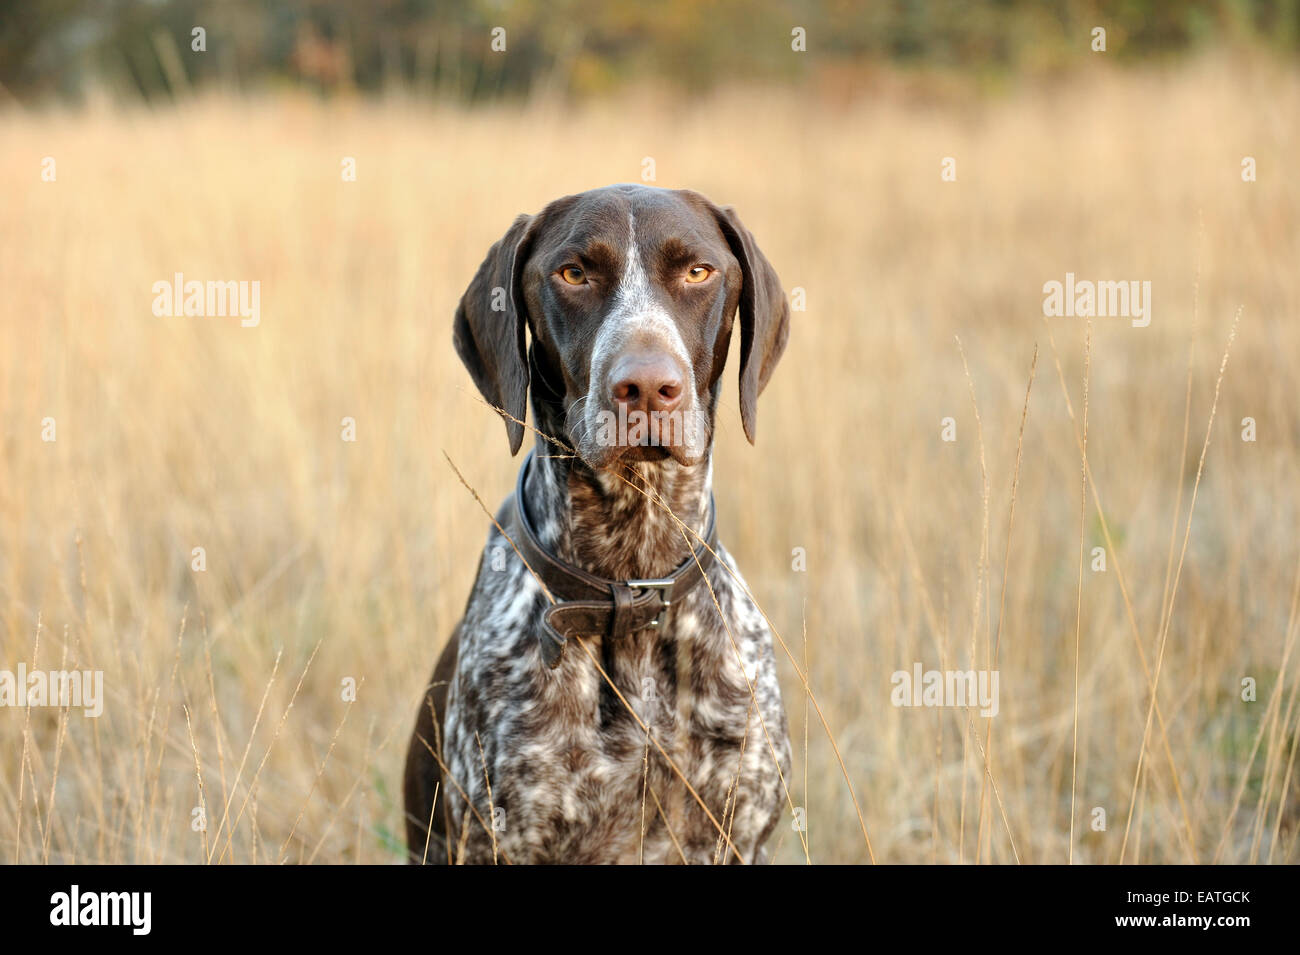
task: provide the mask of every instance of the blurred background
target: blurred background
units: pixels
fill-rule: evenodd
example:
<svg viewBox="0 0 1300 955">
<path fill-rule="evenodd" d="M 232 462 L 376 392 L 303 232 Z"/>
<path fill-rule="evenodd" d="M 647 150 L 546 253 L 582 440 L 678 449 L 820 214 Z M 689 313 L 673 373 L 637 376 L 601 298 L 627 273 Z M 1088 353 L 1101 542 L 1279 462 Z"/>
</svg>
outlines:
<svg viewBox="0 0 1300 955">
<path fill-rule="evenodd" d="M 572 96 L 608 95 L 635 84 L 665 84 L 696 91 L 736 82 L 788 83 L 812 79 L 842 96 L 868 89 L 883 66 L 955 74 L 954 83 L 967 88 L 1062 75 L 1090 60 L 1092 27 L 1105 27 L 1109 57 L 1128 65 L 1171 60 L 1223 47 L 1293 57 L 1300 53 L 1299 0 L 1113 0 L 975 0 L 957 4 L 933 0 L 795 2 L 791 0 L 720 0 L 716 2 L 609 3 L 598 0 L 462 0 L 397 0 L 261 3 L 244 0 L 50 0 L 36 4 L 5 0 L 0 6 L 0 85 L 24 103 L 53 95 L 77 100 L 93 88 L 157 104 L 209 86 L 248 94 L 301 85 L 327 93 L 400 91 L 478 103 L 547 91 Z M 795 25 L 807 31 L 809 57 L 791 57 L 790 32 Z M 213 41 L 204 57 L 187 57 L 196 25 Z M 506 29 L 506 56 L 485 40 L 494 28 Z"/>
<path fill-rule="evenodd" d="M 773 625 L 796 758 L 788 797 L 808 826 L 788 812 L 771 843 L 776 862 L 1299 862 L 1297 608 L 1300 598 L 1300 240 L 1298 2 L 527 3 L 0 2 L 0 22 L 0 667 L 102 668 L 108 700 L 99 720 L 58 708 L 0 708 L 0 860 L 7 862 L 401 862 L 401 762 L 424 682 L 469 593 L 489 521 L 444 458 L 493 506 L 511 489 L 517 462 L 450 348 L 451 314 L 478 263 L 515 217 L 564 194 L 624 180 L 691 188 L 736 208 L 797 301 L 789 348 L 760 404 L 757 447 L 739 428 L 733 353 L 719 418 L 715 473 L 721 535 Z M 1000 713 L 893 707 L 892 673 L 924 668 L 1000 670 Z M 1079 279 L 1151 281 L 1151 323 L 1043 317 L 1043 283 Z M 260 282 L 261 321 L 154 315 L 153 282 L 186 279 Z"/>
</svg>

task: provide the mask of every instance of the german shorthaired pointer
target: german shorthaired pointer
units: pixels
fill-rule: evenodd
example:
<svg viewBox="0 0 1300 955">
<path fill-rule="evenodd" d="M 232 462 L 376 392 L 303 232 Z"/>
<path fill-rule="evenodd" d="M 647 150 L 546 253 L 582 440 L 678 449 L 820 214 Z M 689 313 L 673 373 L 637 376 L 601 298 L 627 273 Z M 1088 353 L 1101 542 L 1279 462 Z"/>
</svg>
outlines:
<svg viewBox="0 0 1300 955">
<path fill-rule="evenodd" d="M 538 438 L 520 470 L 517 487 L 494 521 L 463 618 L 440 657 L 421 704 L 406 763 L 405 790 L 408 847 L 412 861 L 537 863 L 756 862 L 788 803 L 789 745 L 770 632 L 714 531 L 711 443 L 723 369 L 738 308 L 740 317 L 740 411 L 746 435 L 754 441 L 757 400 L 786 344 L 790 310 L 776 273 L 734 213 L 694 193 L 621 184 L 555 200 L 536 216 L 521 215 L 489 252 L 460 302 L 455 319 L 454 346 L 487 402 L 502 412 L 512 454 L 520 450 L 529 395 Z"/>
</svg>

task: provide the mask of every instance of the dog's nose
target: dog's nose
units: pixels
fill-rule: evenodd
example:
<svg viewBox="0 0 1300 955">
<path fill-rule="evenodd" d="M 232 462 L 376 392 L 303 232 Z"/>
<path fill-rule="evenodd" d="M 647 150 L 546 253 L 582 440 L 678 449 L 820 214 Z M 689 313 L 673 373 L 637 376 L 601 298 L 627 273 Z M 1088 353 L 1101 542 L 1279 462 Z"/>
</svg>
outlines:
<svg viewBox="0 0 1300 955">
<path fill-rule="evenodd" d="M 668 355 L 660 352 L 625 355 L 614 364 L 610 374 L 611 387 L 610 395 L 615 405 L 624 404 L 629 412 L 634 411 L 667 413 L 677 409 L 682 402 L 684 393 L 684 375 L 677 362 Z"/>
</svg>

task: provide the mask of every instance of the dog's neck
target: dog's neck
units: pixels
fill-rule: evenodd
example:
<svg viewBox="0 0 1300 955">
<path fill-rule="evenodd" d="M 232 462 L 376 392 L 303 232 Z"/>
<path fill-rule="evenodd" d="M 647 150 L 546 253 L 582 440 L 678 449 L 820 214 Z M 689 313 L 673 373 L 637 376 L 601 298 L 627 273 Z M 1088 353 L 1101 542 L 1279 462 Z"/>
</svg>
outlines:
<svg viewBox="0 0 1300 955">
<path fill-rule="evenodd" d="M 539 436 L 524 491 L 529 515 L 543 547 L 559 558 L 603 578 L 621 580 L 665 577 L 686 560 L 704 533 L 709 514 L 712 464 L 710 455 L 696 465 L 686 468 L 670 458 L 654 463 L 629 463 L 598 473 L 561 448 Z M 683 532 L 683 523 L 692 533 Z"/>
</svg>

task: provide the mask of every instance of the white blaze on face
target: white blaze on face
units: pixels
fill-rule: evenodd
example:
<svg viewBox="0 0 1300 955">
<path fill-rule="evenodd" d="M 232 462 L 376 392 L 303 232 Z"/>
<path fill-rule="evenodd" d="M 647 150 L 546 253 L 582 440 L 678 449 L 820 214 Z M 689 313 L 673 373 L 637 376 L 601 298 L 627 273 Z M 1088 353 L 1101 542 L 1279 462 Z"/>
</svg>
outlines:
<svg viewBox="0 0 1300 955">
<path fill-rule="evenodd" d="M 602 449 L 594 445 L 602 410 L 608 411 L 608 374 L 613 362 L 630 347 L 636 346 L 651 351 L 663 351 L 673 357 L 684 373 L 684 394 L 681 410 L 685 422 L 683 448 L 692 459 L 703 452 L 705 425 L 696 395 L 692 363 L 676 323 L 657 297 L 643 264 L 637 244 L 634 215 L 628 212 L 628 241 L 625 253 L 625 267 L 615 294 L 613 307 L 598 332 L 592 355 L 589 387 L 584 410 L 584 447 L 578 450 L 599 453 Z"/>
</svg>

